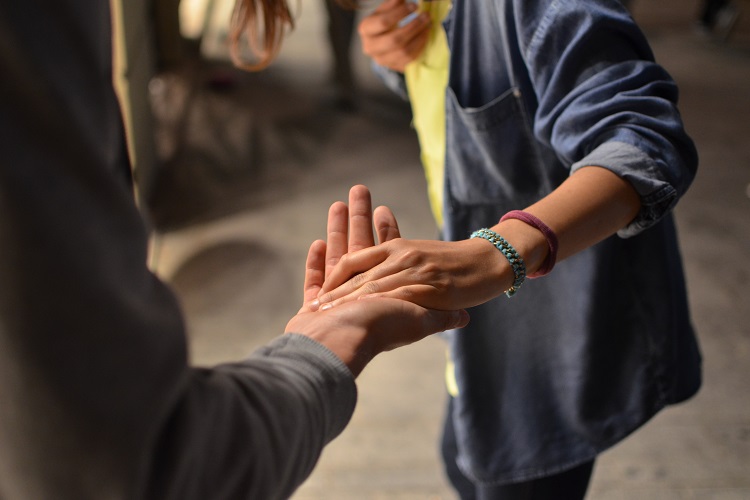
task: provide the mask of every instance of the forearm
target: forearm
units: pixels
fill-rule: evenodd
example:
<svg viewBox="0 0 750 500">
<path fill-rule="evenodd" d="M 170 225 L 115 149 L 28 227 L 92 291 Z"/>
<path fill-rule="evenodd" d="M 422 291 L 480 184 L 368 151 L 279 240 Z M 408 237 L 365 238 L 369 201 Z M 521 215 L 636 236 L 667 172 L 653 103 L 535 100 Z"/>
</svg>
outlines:
<svg viewBox="0 0 750 500">
<path fill-rule="evenodd" d="M 612 235 L 632 221 L 640 209 L 640 198 L 630 183 L 605 168 L 595 167 L 585 167 L 578 170 L 554 191 L 544 198 L 524 209 L 545 223 L 558 237 L 557 262 L 563 260 L 587 248 Z M 549 251 L 547 240 L 539 230 L 517 219 L 509 219 L 495 225 L 491 229 L 504 237 L 520 254 L 524 260 L 529 275 L 541 267 Z M 501 255 L 499 271 L 503 284 L 511 284 L 513 273 Z"/>
<path fill-rule="evenodd" d="M 458 241 L 422 241 L 398 239 L 344 256 L 328 277 L 318 296 L 318 304 L 324 309 L 349 302 L 362 296 L 398 298 L 435 309 L 450 310 L 475 306 L 500 295 L 511 287 L 515 276 L 508 259 L 489 242 L 481 238 L 471 238 Z M 525 209 L 541 220 L 558 235 L 558 262 L 612 235 L 627 225 L 639 211 L 641 200 L 629 183 L 610 170 L 598 167 L 584 167 L 577 170 L 551 194 Z M 528 275 L 540 269 L 550 251 L 547 239 L 541 231 L 519 220 L 510 219 L 498 223 L 490 228 L 508 241 L 519 253 L 525 263 Z"/>
<path fill-rule="evenodd" d="M 217 497 L 279 499 L 288 498 L 312 471 L 325 445 L 341 432 L 352 415 L 356 400 L 356 387 L 352 376 L 342 362 L 324 346 L 305 337 L 290 334 L 280 337 L 252 354 L 246 361 L 221 365 L 211 370 L 194 369 L 173 414 L 160 431 L 154 454 L 159 459 L 152 462 L 150 476 L 137 498 L 164 498 L 199 499 Z"/>
</svg>

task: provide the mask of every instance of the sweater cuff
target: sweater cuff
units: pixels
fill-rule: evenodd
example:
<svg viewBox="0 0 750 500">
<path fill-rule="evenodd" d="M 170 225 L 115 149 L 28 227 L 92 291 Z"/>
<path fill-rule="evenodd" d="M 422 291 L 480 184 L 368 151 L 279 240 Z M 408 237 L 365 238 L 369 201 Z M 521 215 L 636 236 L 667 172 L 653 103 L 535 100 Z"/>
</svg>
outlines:
<svg viewBox="0 0 750 500">
<path fill-rule="evenodd" d="M 277 338 L 255 353 L 278 358 L 285 358 L 292 363 L 320 388 L 320 392 L 332 409 L 326 431 L 326 443 L 331 441 L 342 432 L 350 420 L 357 402 L 357 391 L 354 376 L 344 362 L 329 349 L 322 344 L 304 335 L 293 333 L 287 333 Z"/>
</svg>

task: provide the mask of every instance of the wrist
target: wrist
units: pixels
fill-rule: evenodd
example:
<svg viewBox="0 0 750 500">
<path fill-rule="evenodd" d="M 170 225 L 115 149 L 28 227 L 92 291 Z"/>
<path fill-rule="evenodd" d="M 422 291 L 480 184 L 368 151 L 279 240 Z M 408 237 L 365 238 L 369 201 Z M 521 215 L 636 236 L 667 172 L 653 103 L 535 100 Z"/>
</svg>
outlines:
<svg viewBox="0 0 750 500">
<path fill-rule="evenodd" d="M 493 230 L 487 228 L 483 228 L 475 231 L 471 235 L 471 239 L 483 239 L 492 244 L 507 262 L 507 266 L 503 266 L 498 268 L 507 272 L 509 269 L 512 274 L 510 286 L 505 288 L 504 292 L 509 298 L 516 294 L 518 290 L 526 279 L 526 266 L 523 259 L 516 249 L 502 236 Z M 503 283 L 503 280 L 498 281 Z"/>
<path fill-rule="evenodd" d="M 529 278 L 535 278 L 543 276 L 550 273 L 555 266 L 558 256 L 559 243 L 556 233 L 546 224 L 536 216 L 528 212 L 520 210 L 512 210 L 504 215 L 500 220 L 500 223 L 509 220 L 518 220 L 537 231 L 544 237 L 547 248 L 546 254 L 542 263 L 529 273 Z"/>
<path fill-rule="evenodd" d="M 514 279 L 514 273 L 506 257 L 495 247 L 493 243 L 482 238 L 470 238 L 464 241 L 466 248 L 465 255 L 471 256 L 471 261 L 475 267 L 475 273 L 481 277 L 478 293 L 487 298 L 493 298 L 499 296 L 513 285 Z"/>
<path fill-rule="evenodd" d="M 298 314 L 288 322 L 285 333 L 295 333 L 309 338 L 323 345 L 334 354 L 348 367 L 352 374 L 356 378 L 377 353 L 372 340 L 365 329 L 357 326 L 339 321 L 320 321 L 326 313 L 321 312 Z"/>
<path fill-rule="evenodd" d="M 494 231 L 503 235 L 506 239 L 517 251 L 521 256 L 526 266 L 527 275 L 532 275 L 538 271 L 542 266 L 549 253 L 549 246 L 544 234 L 537 229 L 518 219 L 507 219 L 500 222 L 491 229 Z"/>
</svg>

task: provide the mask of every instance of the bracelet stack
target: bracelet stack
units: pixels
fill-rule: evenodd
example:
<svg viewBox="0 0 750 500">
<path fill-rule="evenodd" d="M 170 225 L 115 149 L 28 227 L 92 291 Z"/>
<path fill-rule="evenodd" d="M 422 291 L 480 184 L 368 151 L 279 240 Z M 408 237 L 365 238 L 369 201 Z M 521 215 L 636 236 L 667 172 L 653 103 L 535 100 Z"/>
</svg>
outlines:
<svg viewBox="0 0 750 500">
<path fill-rule="evenodd" d="M 502 222 L 508 219 L 517 219 L 537 229 L 545 236 L 548 246 L 548 254 L 541 266 L 537 271 L 529 275 L 529 278 L 535 278 L 543 276 L 551 272 L 557 260 L 558 244 L 558 240 L 556 234 L 542 221 L 530 213 L 518 210 L 508 212 L 499 220 Z"/>
<path fill-rule="evenodd" d="M 516 250 L 501 236 L 488 228 L 482 228 L 472 233 L 470 238 L 482 238 L 487 240 L 497 247 L 509 262 L 514 273 L 514 280 L 512 285 L 509 289 L 505 291 L 506 296 L 510 298 L 515 294 L 523 283 L 526 277 L 526 268 L 523 260 Z"/>
</svg>

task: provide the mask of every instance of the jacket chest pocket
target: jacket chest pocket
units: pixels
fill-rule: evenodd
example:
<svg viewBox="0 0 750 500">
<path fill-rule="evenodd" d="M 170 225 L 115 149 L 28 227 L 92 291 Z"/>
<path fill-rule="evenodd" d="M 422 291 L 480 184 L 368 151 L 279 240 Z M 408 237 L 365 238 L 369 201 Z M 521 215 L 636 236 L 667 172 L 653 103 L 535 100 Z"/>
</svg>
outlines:
<svg viewBox="0 0 750 500">
<path fill-rule="evenodd" d="M 493 204 L 521 208 L 539 199 L 551 190 L 551 181 L 544 171 L 542 158 L 524 110 L 520 92 L 512 88 L 483 106 L 475 108 L 462 108 L 450 86 L 447 90 L 446 126 L 447 142 L 445 163 L 447 187 L 446 191 L 451 202 L 466 206 Z"/>
</svg>

